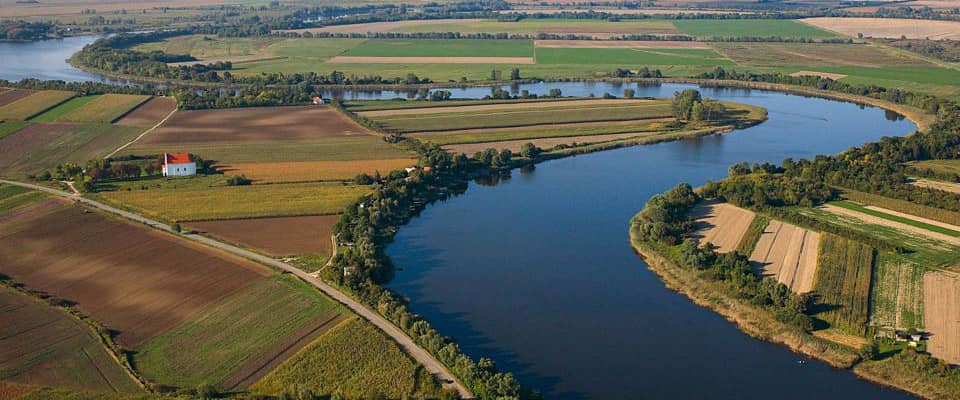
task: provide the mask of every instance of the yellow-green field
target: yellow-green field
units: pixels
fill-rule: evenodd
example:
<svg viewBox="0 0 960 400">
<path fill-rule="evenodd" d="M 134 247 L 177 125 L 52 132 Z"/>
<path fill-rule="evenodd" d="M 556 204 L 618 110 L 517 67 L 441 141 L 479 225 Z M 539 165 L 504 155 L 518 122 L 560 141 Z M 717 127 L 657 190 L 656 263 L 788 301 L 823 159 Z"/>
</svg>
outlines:
<svg viewBox="0 0 960 400">
<path fill-rule="evenodd" d="M 140 95 L 106 94 L 102 95 L 77 97 L 45 112 L 32 120 L 38 122 L 69 122 L 92 123 L 111 123 L 142 103 L 149 100 L 150 96 Z"/>
<path fill-rule="evenodd" d="M 68 100 L 77 94 L 73 92 L 54 90 L 47 90 L 43 91 L 38 91 L 26 97 L 0 107 L 0 120 L 25 120 Z"/>
</svg>

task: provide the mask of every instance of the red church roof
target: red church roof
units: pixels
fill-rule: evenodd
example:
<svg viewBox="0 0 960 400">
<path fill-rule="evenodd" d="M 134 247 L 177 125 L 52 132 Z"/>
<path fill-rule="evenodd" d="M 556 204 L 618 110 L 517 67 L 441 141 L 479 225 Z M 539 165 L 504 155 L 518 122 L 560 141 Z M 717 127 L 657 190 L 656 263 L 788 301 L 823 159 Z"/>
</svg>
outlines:
<svg viewBox="0 0 960 400">
<path fill-rule="evenodd" d="M 191 161 L 189 153 L 165 153 L 165 162 L 167 165 L 174 164 L 189 164 L 194 162 Z"/>
</svg>

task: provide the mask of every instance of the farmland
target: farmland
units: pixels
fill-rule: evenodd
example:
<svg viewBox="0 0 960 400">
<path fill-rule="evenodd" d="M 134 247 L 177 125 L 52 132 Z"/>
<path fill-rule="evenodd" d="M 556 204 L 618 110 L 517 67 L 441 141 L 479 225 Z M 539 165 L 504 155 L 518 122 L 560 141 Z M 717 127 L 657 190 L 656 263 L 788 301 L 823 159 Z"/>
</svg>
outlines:
<svg viewBox="0 0 960 400">
<path fill-rule="evenodd" d="M 910 232 L 927 236 L 933 239 L 942 240 L 954 243 L 960 242 L 957 238 L 960 234 L 960 228 L 951 225 L 892 211 L 870 206 L 866 207 L 855 203 L 843 201 L 836 201 L 824 206 L 824 209 L 834 213 L 843 214 L 859 218 L 867 222 L 883 225 Z"/>
<path fill-rule="evenodd" d="M 960 160 L 926 160 L 924 161 L 913 162 L 909 165 L 919 170 L 928 170 L 934 173 L 939 174 L 948 175 L 953 174 L 960 175 Z"/>
<path fill-rule="evenodd" d="M 867 327 L 869 307 L 869 296 L 871 284 L 871 273 L 875 256 L 875 249 L 856 241 L 831 234 L 823 234 L 820 243 L 817 271 L 814 286 L 816 293 L 821 296 L 821 302 L 827 305 L 827 309 L 817 314 L 817 317 L 827 321 L 833 327 L 852 334 L 863 335 Z"/>
<path fill-rule="evenodd" d="M 0 320 L 5 321 L 0 326 L 0 381 L 7 380 L 31 384 L 67 387 L 78 389 L 107 391 L 136 392 L 140 390 L 136 383 L 105 350 L 93 330 L 84 323 L 68 314 L 17 290 L 0 285 Z"/>
<path fill-rule="evenodd" d="M 369 187 L 336 183 L 299 183 L 295 184 L 203 187 L 192 187 L 176 189 L 123 190 L 102 192 L 97 195 L 105 201 L 128 208 L 148 216 L 168 221 L 190 221 L 277 216 L 293 216 L 335 214 L 340 212 L 349 204 L 370 191 Z M 179 201 L 188 201 L 192 207 L 181 207 Z M 265 203 L 264 199 L 272 200 Z"/>
<path fill-rule="evenodd" d="M 0 224 L 0 237 L 4 238 L 0 251 L 0 272 L 33 289 L 41 290 L 76 303 L 79 310 L 119 332 L 118 339 L 124 346 L 135 348 L 157 335 L 186 321 L 210 304 L 261 279 L 270 272 L 263 267 L 184 243 L 170 236 L 94 213 L 85 213 L 82 208 L 50 200 L 25 207 Z"/>
<path fill-rule="evenodd" d="M 710 243 L 716 246 L 718 252 L 729 252 L 736 249 L 754 218 L 755 214 L 751 211 L 734 206 L 727 203 L 705 203 L 697 206 L 692 213 L 697 222 L 698 228 L 694 235 L 698 237 L 701 244 Z"/>
<path fill-rule="evenodd" d="M 20 187 L 7 185 L 0 185 L 0 213 L 5 213 L 32 203 L 41 198 L 46 197 L 43 193 L 26 189 Z"/>
<path fill-rule="evenodd" d="M 774 277 L 778 282 L 782 283 L 797 293 L 806 293 L 813 290 L 815 273 L 818 269 L 818 265 L 822 265 L 817 259 L 818 249 L 821 244 L 821 233 L 804 229 L 781 221 L 771 220 L 761 234 L 750 256 L 751 263 L 755 264 L 761 275 Z"/>
<path fill-rule="evenodd" d="M 803 38 L 829 38 L 837 36 L 828 31 L 793 20 L 771 19 L 732 19 L 728 20 L 718 19 L 693 19 L 689 20 L 679 20 L 672 22 L 679 30 L 686 34 L 698 37 L 740 37 L 744 36 L 751 37 L 769 37 L 773 36 Z"/>
<path fill-rule="evenodd" d="M 903 200 L 856 191 L 846 190 L 842 194 L 842 198 L 864 205 L 871 206 L 879 211 L 879 208 L 887 209 L 886 213 L 896 212 L 906 214 L 910 214 L 910 218 L 917 218 L 920 220 L 928 219 L 933 220 L 926 225 L 948 224 L 942 227 L 951 230 L 958 230 L 948 225 L 960 225 L 960 213 L 934 207 L 926 206 Z"/>
<path fill-rule="evenodd" d="M 411 360 L 389 339 L 367 322 L 352 318 L 339 324 L 281 365 L 251 388 L 254 393 L 278 394 L 292 387 L 301 387 L 319 394 L 341 393 L 347 396 L 373 396 L 380 394 L 388 398 L 400 398 L 404 396 L 436 396 L 440 390 L 426 371 Z"/>
<path fill-rule="evenodd" d="M 577 64 L 582 65 L 597 64 L 620 65 L 624 66 L 635 65 L 676 65 L 695 66 L 702 65 L 731 67 L 735 64 L 712 49 L 702 49 L 682 48 L 678 49 L 602 48 L 570 48 L 546 47 L 537 50 L 537 63 L 542 65 L 561 64 Z"/>
<path fill-rule="evenodd" d="M 904 260 L 902 256 L 894 253 L 884 252 L 879 252 L 875 263 L 873 283 L 871 287 L 870 325 L 888 329 L 920 329 L 924 328 L 923 317 L 923 277 L 926 270 L 918 265 Z"/>
<path fill-rule="evenodd" d="M 884 47 L 867 44 L 790 43 L 789 43 L 711 43 L 712 46 L 725 56 L 733 60 L 738 64 L 763 67 L 789 67 L 793 66 L 840 67 L 845 66 L 867 68 L 890 67 L 933 67 L 933 64 Z"/>
<path fill-rule="evenodd" d="M 919 187 L 925 187 L 939 190 L 954 193 L 960 193 L 960 184 L 929 179 L 915 179 L 912 184 Z"/>
<path fill-rule="evenodd" d="M 329 181 L 340 181 L 353 179 L 358 173 L 366 173 L 372 175 L 378 171 L 383 174 L 396 170 L 415 165 L 417 161 L 411 158 L 400 158 L 398 159 L 368 160 L 324 161 L 276 162 L 250 163 L 238 163 L 217 165 L 218 170 L 229 176 L 242 175 L 252 180 L 256 183 L 279 183 Z"/>
<path fill-rule="evenodd" d="M 343 56 L 372 57 L 533 57 L 533 40 L 450 40 L 432 39 L 430 40 L 369 40 L 344 52 Z"/>
<path fill-rule="evenodd" d="M 225 389 L 232 389 L 263 370 L 267 363 L 282 355 L 288 347 L 301 347 L 335 323 L 341 312 L 338 305 L 297 279 L 288 276 L 279 275 L 257 282 L 209 306 L 186 322 L 144 344 L 139 350 L 134 361 L 144 375 L 153 380 L 184 387 L 195 387 L 200 384 L 218 384 Z"/>
<path fill-rule="evenodd" d="M 115 122 L 118 125 L 151 127 L 163 120 L 168 115 L 176 109 L 176 103 L 173 98 L 165 97 L 154 97 L 139 106 L 132 111 Z"/>
<path fill-rule="evenodd" d="M 137 127 L 102 124 L 35 123 L 25 126 L 19 130 L 0 139 L 0 173 L 7 176 L 37 173 L 50 169 L 63 162 L 75 162 L 82 163 L 90 159 L 104 156 L 121 144 L 129 141 L 136 137 L 143 129 Z"/>
<path fill-rule="evenodd" d="M 144 102 L 150 99 L 150 96 L 114 94 L 106 94 L 94 96 L 85 96 L 72 99 L 40 115 L 32 120 L 39 122 L 70 122 L 93 123 L 110 123 L 116 120 Z"/>
<path fill-rule="evenodd" d="M 74 97 L 76 93 L 67 91 L 48 90 L 32 92 L 30 95 L 4 105 L 0 109 L 0 120 L 26 120 L 66 101 Z"/>
<path fill-rule="evenodd" d="M 807 18 L 802 21 L 812 26 L 846 35 L 855 37 L 862 33 L 865 37 L 886 38 L 900 38 L 904 36 L 909 39 L 960 39 L 960 22 L 948 21 L 931 21 L 904 19 L 856 18 L 836 18 L 827 17 L 823 18 Z"/>
<path fill-rule="evenodd" d="M 207 221 L 189 223 L 188 227 L 232 243 L 236 243 L 273 256 L 283 256 L 309 254 L 323 254 L 329 256 L 332 244 L 331 239 L 333 225 L 337 222 L 339 216 L 331 215 L 319 216 L 289 217 L 225 220 Z"/>
<path fill-rule="evenodd" d="M 931 272 L 924 275 L 923 282 L 924 315 L 925 329 L 931 333 L 927 348 L 929 352 L 935 356 L 953 364 L 960 363 L 960 322 L 956 317 L 960 312 L 960 280 L 956 275 L 942 272 Z"/>
<path fill-rule="evenodd" d="M 31 95 L 34 91 L 19 89 L 14 89 L 0 88 L 0 107 L 4 106 L 10 103 Z"/>
</svg>

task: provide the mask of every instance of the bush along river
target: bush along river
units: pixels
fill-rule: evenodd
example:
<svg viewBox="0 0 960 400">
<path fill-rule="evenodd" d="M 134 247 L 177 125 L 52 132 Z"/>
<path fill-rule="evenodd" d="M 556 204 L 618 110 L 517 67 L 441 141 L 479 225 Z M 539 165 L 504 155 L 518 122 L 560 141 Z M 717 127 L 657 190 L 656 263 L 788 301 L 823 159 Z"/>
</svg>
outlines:
<svg viewBox="0 0 960 400">
<path fill-rule="evenodd" d="M 442 333 L 456 339 L 468 356 L 493 358 L 502 370 L 513 372 L 524 385 L 541 390 L 550 399 L 641 399 L 645 398 L 778 399 L 907 399 L 907 394 L 857 379 L 853 374 L 791 352 L 787 348 L 751 338 L 717 314 L 666 288 L 632 251 L 627 234 L 630 218 L 653 196 L 683 181 L 696 185 L 727 176 L 727 167 L 741 161 L 778 163 L 785 158 L 810 158 L 818 154 L 831 154 L 884 136 L 905 135 L 916 129 L 915 125 L 892 112 L 843 102 L 759 90 L 702 88 L 701 93 L 710 98 L 758 105 L 768 109 L 768 122 L 729 134 L 600 152 L 544 162 L 496 183 L 472 184 L 465 194 L 430 206 L 400 230 L 387 252 L 398 269 L 389 287 L 410 299 L 411 310 L 424 316 Z M 566 95 L 617 93 L 614 84 L 565 83 L 536 85 L 548 90 L 558 84 Z M 668 84 L 638 89 L 638 96 L 666 97 L 687 86 Z"/>
</svg>

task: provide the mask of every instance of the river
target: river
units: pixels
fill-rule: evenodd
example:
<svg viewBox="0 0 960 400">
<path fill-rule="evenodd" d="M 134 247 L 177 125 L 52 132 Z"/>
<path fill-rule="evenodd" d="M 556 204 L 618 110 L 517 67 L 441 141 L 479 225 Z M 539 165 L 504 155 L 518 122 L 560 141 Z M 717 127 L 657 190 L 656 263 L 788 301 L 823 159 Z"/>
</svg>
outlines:
<svg viewBox="0 0 960 400">
<path fill-rule="evenodd" d="M 748 337 L 718 315 L 665 288 L 631 250 L 627 234 L 629 220 L 651 196 L 684 181 L 696 185 L 724 177 L 728 166 L 741 161 L 763 162 L 833 153 L 888 135 L 904 135 L 916 127 L 893 112 L 841 102 L 766 91 L 737 89 L 700 89 L 708 97 L 763 106 L 769 110 L 769 120 L 761 125 L 725 135 L 607 151 L 546 162 L 529 171 L 518 171 L 496 185 L 472 184 L 465 194 L 431 206 L 402 229 L 387 251 L 399 269 L 389 287 L 410 298 L 412 309 L 428 318 L 441 333 L 455 338 L 469 356 L 493 358 L 503 370 L 514 372 L 523 384 L 543 391 L 549 399 L 771 399 L 904 399 L 908 395 L 855 379 L 854 375 L 792 353 L 786 348 Z M 109 81 L 70 66 L 65 60 L 96 37 L 77 37 L 26 43 L 0 43 L 0 78 L 11 80 L 26 78 Z M 510 88 L 542 95 L 557 87 L 566 96 L 621 94 L 624 88 L 635 88 L 637 96 L 666 97 L 690 85 L 637 86 L 632 84 L 588 83 L 539 83 Z M 336 95 L 354 99 L 406 97 L 406 92 L 345 92 Z M 455 97 L 483 97 L 489 88 L 450 89 Z"/>
</svg>

